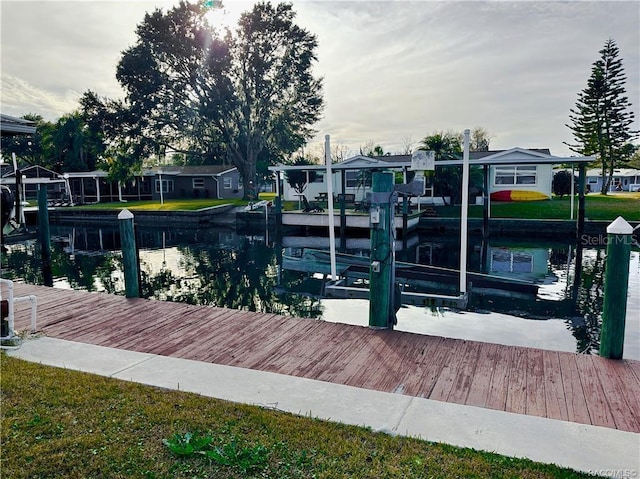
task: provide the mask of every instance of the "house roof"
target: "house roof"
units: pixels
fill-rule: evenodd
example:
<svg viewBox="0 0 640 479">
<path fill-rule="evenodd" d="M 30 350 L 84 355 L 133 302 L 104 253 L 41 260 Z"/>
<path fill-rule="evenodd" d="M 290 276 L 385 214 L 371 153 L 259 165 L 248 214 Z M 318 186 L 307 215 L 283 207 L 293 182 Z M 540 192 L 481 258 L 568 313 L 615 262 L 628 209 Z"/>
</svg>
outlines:
<svg viewBox="0 0 640 479">
<path fill-rule="evenodd" d="M 101 170 L 92 170 L 94 171 L 76 172 L 66 172 L 61 176 L 68 178 L 104 178 L 108 176 L 108 172 Z"/>
<path fill-rule="evenodd" d="M 489 165 L 536 164 L 585 163 L 594 162 L 595 157 L 559 157 L 551 155 L 549 149 L 526 149 L 517 147 L 507 150 L 493 150 L 478 152 L 470 152 L 469 164 L 475 166 Z M 332 164 L 332 170 L 361 169 L 384 168 L 398 168 L 411 167 L 411 155 L 389 155 L 372 157 L 358 155 L 342 162 Z M 314 170 L 326 170 L 325 165 L 301 165 L 297 166 L 285 165 L 269 166 L 269 171 Z M 436 161 L 436 166 L 443 166 L 462 165 L 463 161 L 461 157 L 453 159 Z"/>
<path fill-rule="evenodd" d="M 231 166 L 215 165 L 191 166 L 176 166 L 168 165 L 160 167 L 150 167 L 144 168 L 141 174 L 135 176 L 155 176 L 160 174 L 168 176 L 184 176 L 188 177 L 195 176 L 220 176 L 228 172 L 236 170 L 236 168 Z M 103 178 L 108 176 L 108 172 L 101 170 L 96 170 L 88 172 L 70 172 L 64 174 L 70 178 Z"/>
<path fill-rule="evenodd" d="M 40 184 L 61 183 L 65 181 L 60 174 L 39 165 L 34 165 L 20 170 L 22 174 L 21 181 L 22 184 Z M 0 182 L 5 185 L 11 185 L 15 183 L 16 179 L 15 171 L 11 170 L 5 172 L 0 179 Z"/>
<path fill-rule="evenodd" d="M 219 176 L 237 169 L 235 167 L 226 165 L 213 165 L 191 166 L 175 166 L 167 165 L 169 166 L 153 167 L 146 170 L 152 172 L 155 174 L 159 174 L 175 176 Z"/>
<path fill-rule="evenodd" d="M 3 114 L 0 114 L 0 136 L 30 135 L 35 134 L 36 130 L 35 123 L 31 121 Z"/>
<path fill-rule="evenodd" d="M 33 165 L 28 167 L 20 169 L 23 177 L 34 178 L 53 178 L 57 179 L 62 175 L 60 175 L 54 171 L 44 167 L 40 165 Z M 2 177 L 15 177 L 15 172 L 12 167 L 11 170 L 3 173 Z"/>
<path fill-rule="evenodd" d="M 376 169 L 385 168 L 399 168 L 411 166 L 411 156 L 407 155 L 394 155 L 378 157 L 371 157 L 363 155 L 358 155 L 338 163 L 333 163 L 331 166 L 333 171 L 340 170 Z M 326 165 L 281 165 L 269 166 L 269 171 L 293 171 L 297 170 L 306 171 L 326 171 Z"/>
<path fill-rule="evenodd" d="M 640 169 L 623 168 L 617 169 L 617 167 L 614 171 L 614 176 L 621 177 L 633 177 L 640 176 Z M 602 177 L 602 169 L 590 169 L 586 171 L 586 176 L 591 177 Z"/>
</svg>

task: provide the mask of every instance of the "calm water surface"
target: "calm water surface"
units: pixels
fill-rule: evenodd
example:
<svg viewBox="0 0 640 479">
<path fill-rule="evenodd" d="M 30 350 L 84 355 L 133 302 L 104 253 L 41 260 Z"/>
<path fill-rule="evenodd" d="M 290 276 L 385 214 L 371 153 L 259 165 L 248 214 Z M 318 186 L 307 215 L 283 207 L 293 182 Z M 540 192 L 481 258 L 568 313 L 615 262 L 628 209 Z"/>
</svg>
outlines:
<svg viewBox="0 0 640 479">
<path fill-rule="evenodd" d="M 321 293 L 322 275 L 288 269 L 287 258 L 300 257 L 305 248 L 329 249 L 327 238 L 284 236 L 279 243 L 271 233 L 247 234 L 218 228 L 202 230 L 178 230 L 144 229 L 139 232 L 142 296 L 150 298 L 283 314 L 367 326 L 370 305 L 367 300 L 321 298 Z M 398 311 L 396 329 L 418 333 L 563 351 L 597 353 L 601 321 L 605 249 L 583 248 L 581 267 L 576 269 L 576 245 L 565 243 L 536 243 L 502 239 L 483 244 L 479 239 L 469 241 L 469 270 L 533 281 L 539 285 L 538 297 L 529 300 L 472 294 L 469 310 L 404 306 Z M 81 227 L 52 227 L 53 240 L 52 265 L 55 287 L 125 294 L 118 230 L 113 228 Z M 396 254 L 398 260 L 456 268 L 459 261 L 459 244 L 444 237 L 413 236 Z M 43 284 L 39 247 L 35 242 L 9 246 L 2 258 L 2 277 L 34 284 Z M 640 256 L 637 250 L 631 252 L 624 357 L 640 360 Z M 350 254 L 368 255 L 368 238 L 353 238 L 346 244 Z"/>
</svg>

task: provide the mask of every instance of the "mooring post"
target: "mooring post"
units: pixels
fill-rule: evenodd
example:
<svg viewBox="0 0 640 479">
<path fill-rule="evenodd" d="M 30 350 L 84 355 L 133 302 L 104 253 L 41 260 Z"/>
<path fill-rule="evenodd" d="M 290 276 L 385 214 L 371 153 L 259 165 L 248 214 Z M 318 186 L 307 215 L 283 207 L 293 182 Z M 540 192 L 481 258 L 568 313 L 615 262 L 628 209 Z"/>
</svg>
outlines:
<svg viewBox="0 0 640 479">
<path fill-rule="evenodd" d="M 630 252 L 633 229 L 631 225 L 621 217 L 619 217 L 607 227 L 607 249 L 604 284 L 604 298 L 601 333 L 600 338 L 600 356 L 613 359 L 622 359 L 623 352 L 628 285 Z"/>
<path fill-rule="evenodd" d="M 134 298 L 139 297 L 138 268 L 134 227 L 134 216 L 128 209 L 123 209 L 118 216 L 121 242 L 121 247 L 123 258 L 123 263 L 125 282 L 125 294 L 127 298 Z"/>
<path fill-rule="evenodd" d="M 47 190 L 47 186 L 43 184 L 38 186 L 38 238 L 41 245 L 42 263 L 43 278 L 45 286 L 52 286 L 53 282 L 51 260 L 51 250 L 50 233 Z"/>
<path fill-rule="evenodd" d="M 393 254 L 393 236 L 394 216 L 392 207 L 394 175 L 389 172 L 373 173 L 372 186 L 372 192 L 370 196 L 370 224 L 371 258 L 369 278 L 370 278 L 369 311 L 369 328 L 389 329 L 393 327 L 395 314 L 393 296 Z"/>
</svg>

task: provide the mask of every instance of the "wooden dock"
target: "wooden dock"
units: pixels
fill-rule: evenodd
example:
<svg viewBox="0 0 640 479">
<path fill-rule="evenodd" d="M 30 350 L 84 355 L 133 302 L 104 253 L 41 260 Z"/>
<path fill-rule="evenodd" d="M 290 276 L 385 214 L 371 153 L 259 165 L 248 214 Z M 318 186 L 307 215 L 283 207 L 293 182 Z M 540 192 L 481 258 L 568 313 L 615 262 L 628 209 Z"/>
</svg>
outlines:
<svg viewBox="0 0 640 479">
<path fill-rule="evenodd" d="M 358 387 L 524 414 L 599 426 L 640 433 L 640 362 L 631 360 L 609 360 L 594 356 L 501 345 L 391 331 L 374 330 L 364 327 L 217 308 L 139 299 L 127 299 L 121 296 L 16 284 L 15 296 L 36 295 L 38 300 L 38 328 L 47 336 L 97 345 L 279 373 Z M 16 304 L 16 329 L 23 330 L 29 327 L 29 304 Z"/>
</svg>

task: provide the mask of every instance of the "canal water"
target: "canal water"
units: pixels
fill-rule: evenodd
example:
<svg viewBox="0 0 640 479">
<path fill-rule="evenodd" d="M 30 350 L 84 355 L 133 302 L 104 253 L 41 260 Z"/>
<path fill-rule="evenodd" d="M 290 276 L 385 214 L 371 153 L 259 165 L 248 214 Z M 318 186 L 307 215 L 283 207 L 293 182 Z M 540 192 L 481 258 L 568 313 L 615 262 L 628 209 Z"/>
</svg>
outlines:
<svg viewBox="0 0 640 479">
<path fill-rule="evenodd" d="M 539 288 L 536 297 L 511 297 L 502 293 L 472 294 L 467 308 L 402 306 L 398 312 L 396 329 L 417 333 L 554 350 L 598 354 L 604 286 L 605 242 L 590 237 L 582 246 L 575 243 L 529 241 L 501 238 L 483 242 L 478 238 L 469 241 L 468 262 L 470 270 L 536 283 Z M 137 231 L 141 269 L 141 295 L 148 298 L 272 313 L 366 326 L 368 322 L 369 304 L 366 299 L 335 299 L 323 297 L 323 275 L 314 273 L 315 266 L 308 263 L 299 267 L 307 249 L 328 249 L 328 238 L 301 236 L 285 236 L 277 239 L 271 230 L 253 233 L 220 228 L 200 229 L 172 229 L 148 228 Z M 51 227 L 53 287 L 124 294 L 124 280 L 118 229 L 111 227 Z M 400 261 L 452 268 L 459 268 L 459 242 L 446 236 L 414 235 L 398 246 L 395 257 Z M 8 246 L 2 257 L 2 277 L 32 284 L 43 284 L 39 245 L 34 241 Z M 640 254 L 636 248 L 631 252 L 624 357 L 640 361 Z M 347 253 L 367 257 L 368 238 L 352 238 L 346 243 Z"/>
</svg>

